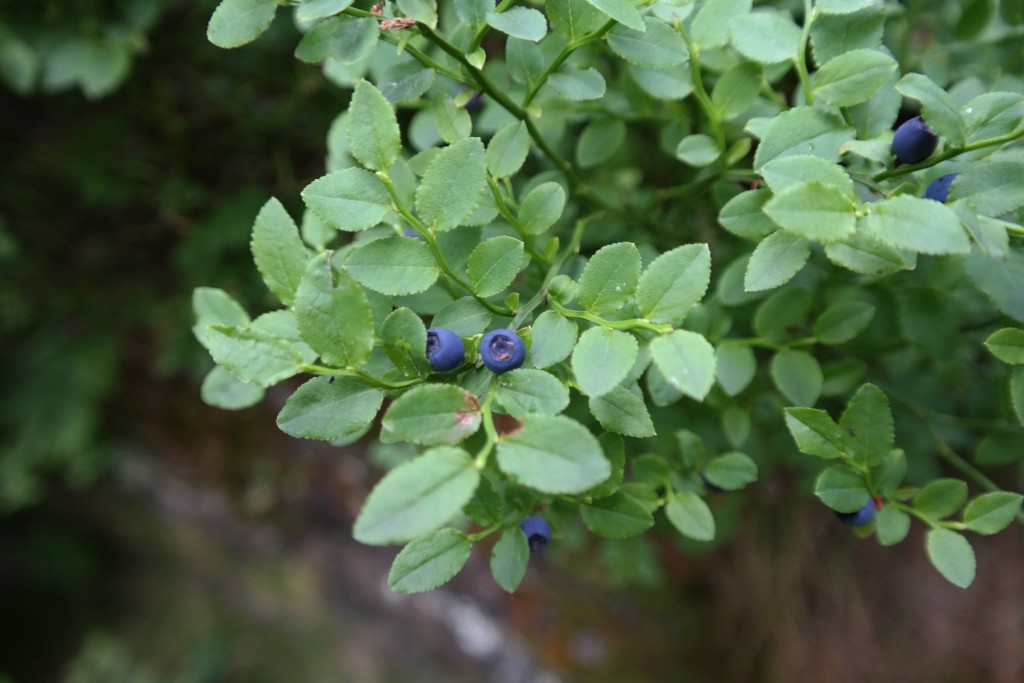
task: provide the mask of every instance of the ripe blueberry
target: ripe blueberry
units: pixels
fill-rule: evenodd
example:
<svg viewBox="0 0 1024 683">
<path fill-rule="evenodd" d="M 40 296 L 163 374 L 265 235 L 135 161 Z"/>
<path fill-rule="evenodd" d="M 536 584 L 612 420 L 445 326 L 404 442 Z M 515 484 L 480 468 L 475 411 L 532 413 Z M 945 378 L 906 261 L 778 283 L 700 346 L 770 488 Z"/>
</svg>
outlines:
<svg viewBox="0 0 1024 683">
<path fill-rule="evenodd" d="M 901 124 L 895 132 L 892 143 L 892 152 L 900 162 L 910 164 L 917 163 L 924 160 L 934 152 L 938 144 L 938 134 L 927 126 L 919 115 Z"/>
<path fill-rule="evenodd" d="M 465 358 L 465 346 L 463 340 L 454 332 L 445 328 L 432 328 L 427 330 L 426 355 L 433 370 L 440 372 L 452 370 L 462 363 Z"/>
<path fill-rule="evenodd" d="M 529 516 L 523 520 L 520 526 L 527 538 L 529 547 L 531 553 L 537 553 L 542 551 L 549 543 L 551 536 L 551 529 L 549 524 L 544 518 L 537 516 Z"/>
<path fill-rule="evenodd" d="M 505 329 L 498 329 L 487 333 L 481 341 L 480 348 L 481 357 L 485 366 L 497 375 L 517 368 L 521 366 L 525 358 L 526 351 L 524 342 L 515 332 Z"/>
<path fill-rule="evenodd" d="M 873 519 L 876 509 L 876 503 L 873 499 L 869 499 L 863 507 L 855 512 L 847 513 L 836 512 L 836 517 L 844 524 L 851 526 L 863 526 Z"/>
<path fill-rule="evenodd" d="M 940 177 L 931 182 L 924 193 L 924 198 L 933 200 L 944 203 L 946 202 L 952 183 L 961 174 L 957 173 L 952 173 Z"/>
</svg>

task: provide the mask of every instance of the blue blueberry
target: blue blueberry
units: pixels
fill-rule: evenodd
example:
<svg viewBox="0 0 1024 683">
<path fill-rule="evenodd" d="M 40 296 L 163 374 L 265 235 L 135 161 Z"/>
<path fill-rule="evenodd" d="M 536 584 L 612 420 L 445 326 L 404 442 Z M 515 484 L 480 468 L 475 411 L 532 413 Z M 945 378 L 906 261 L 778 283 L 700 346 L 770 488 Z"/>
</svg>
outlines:
<svg viewBox="0 0 1024 683">
<path fill-rule="evenodd" d="M 863 526 L 872 520 L 876 511 L 876 506 L 875 501 L 869 498 L 866 504 L 860 509 L 854 512 L 846 513 L 836 512 L 836 517 L 844 524 L 851 526 Z"/>
<path fill-rule="evenodd" d="M 434 371 L 443 372 L 454 369 L 464 361 L 466 352 L 463 340 L 454 332 L 445 328 L 432 328 L 427 330 L 426 355 Z"/>
<path fill-rule="evenodd" d="M 930 156 L 938 146 L 938 134 L 927 126 L 919 115 L 901 124 L 895 132 L 892 143 L 892 152 L 901 163 L 912 164 L 921 162 Z"/>
<path fill-rule="evenodd" d="M 957 173 L 952 173 L 940 177 L 931 182 L 924 193 L 924 198 L 934 200 L 939 202 L 946 203 L 953 181 L 961 174 Z"/>
<path fill-rule="evenodd" d="M 537 516 L 529 516 L 523 520 L 520 526 L 527 538 L 529 547 L 531 553 L 537 553 L 542 551 L 549 543 L 551 536 L 551 529 L 549 524 L 544 518 Z"/>
<path fill-rule="evenodd" d="M 485 366 L 497 375 L 520 367 L 525 359 L 526 350 L 524 342 L 516 333 L 506 329 L 498 329 L 487 333 L 481 341 L 480 348 L 481 357 Z"/>
<path fill-rule="evenodd" d="M 483 91 L 475 91 L 471 98 L 462 107 L 471 113 L 478 111 L 482 106 Z M 460 93 L 468 88 L 464 86 L 460 86 L 459 91 Z"/>
</svg>

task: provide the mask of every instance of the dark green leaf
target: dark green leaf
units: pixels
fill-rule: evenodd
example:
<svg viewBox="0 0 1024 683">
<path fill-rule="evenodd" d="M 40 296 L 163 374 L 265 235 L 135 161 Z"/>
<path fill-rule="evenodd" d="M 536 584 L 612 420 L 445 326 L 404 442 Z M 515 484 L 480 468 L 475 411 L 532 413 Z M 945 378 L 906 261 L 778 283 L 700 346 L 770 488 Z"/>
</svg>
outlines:
<svg viewBox="0 0 1024 683">
<path fill-rule="evenodd" d="M 876 311 L 875 307 L 865 302 L 852 301 L 836 304 L 825 310 L 816 322 L 813 331 L 813 335 L 821 344 L 832 345 L 841 344 L 851 340 L 867 328 L 874 316 Z"/>
<path fill-rule="evenodd" d="M 490 565 L 492 575 L 497 583 L 506 591 L 510 593 L 514 592 L 524 577 L 527 568 L 530 555 L 528 540 L 522 530 L 517 527 L 504 530 L 492 550 Z"/>
<path fill-rule="evenodd" d="M 421 240 L 398 236 L 373 241 L 352 251 L 344 263 L 345 270 L 367 288 L 392 296 L 419 293 L 430 287 L 439 277 L 440 271 L 428 246 Z"/>
<path fill-rule="evenodd" d="M 586 1 L 602 13 L 622 24 L 637 31 L 644 31 L 646 28 L 642 17 L 634 4 L 631 0 L 588 0 Z"/>
<path fill-rule="evenodd" d="M 900 543 L 907 535 L 911 525 L 911 517 L 891 504 L 882 508 L 876 516 L 876 533 L 880 543 L 884 546 L 890 546 Z"/>
<path fill-rule="evenodd" d="M 752 350 L 747 345 L 726 340 L 719 345 L 716 350 L 716 375 L 719 383 L 728 395 L 734 396 L 743 391 L 754 377 L 756 370 L 756 361 Z"/>
<path fill-rule="evenodd" d="M 515 174 L 525 162 L 530 149 L 531 138 L 524 122 L 516 121 L 500 129 L 488 143 L 485 155 L 486 164 L 488 172 L 499 178 L 509 177 Z"/>
<path fill-rule="evenodd" d="M 610 496 L 597 500 L 590 504 L 581 507 L 581 516 L 585 526 L 594 533 L 609 538 L 625 538 L 635 536 L 651 528 L 654 523 L 653 516 L 641 502 L 624 491 L 620 490 Z"/>
<path fill-rule="evenodd" d="M 611 465 L 604 455 L 598 440 L 582 425 L 564 416 L 531 415 L 524 418 L 521 430 L 500 438 L 497 449 L 499 468 L 524 485 L 546 493 L 580 493 L 601 483 L 611 475 Z"/>
<path fill-rule="evenodd" d="M 716 364 L 714 347 L 701 335 L 687 330 L 677 330 L 668 335 L 659 337 L 653 340 L 650 345 L 654 364 L 660 371 L 671 386 L 698 401 L 702 401 L 714 384 Z"/>
<path fill-rule="evenodd" d="M 973 582 L 976 572 L 976 560 L 973 550 L 968 542 L 960 533 L 944 528 L 936 528 L 929 531 L 926 540 L 926 548 L 928 557 L 932 564 L 947 580 L 961 588 L 966 588 Z"/>
<path fill-rule="evenodd" d="M 450 580 L 462 569 L 472 550 L 472 543 L 463 532 L 453 529 L 441 529 L 418 538 L 407 545 L 395 559 L 388 576 L 388 585 L 397 593 L 412 593 L 423 592 L 435 589 Z"/>
<path fill-rule="evenodd" d="M 678 491 L 672 494 L 665 506 L 665 514 L 669 521 L 680 533 L 689 538 L 700 541 L 710 541 L 714 539 L 716 531 L 714 517 L 706 502 L 698 495 L 691 491 Z"/>
<path fill-rule="evenodd" d="M 422 445 L 455 445 L 479 430 L 481 418 L 479 403 L 474 395 L 457 386 L 444 384 L 427 384 L 415 387 L 400 396 L 388 409 L 382 421 L 382 439 L 392 442 L 400 440 Z"/>
<path fill-rule="evenodd" d="M 1001 491 L 980 495 L 969 503 L 964 511 L 963 521 L 967 528 L 979 534 L 988 535 L 997 533 L 1010 525 L 1021 508 L 1023 496 L 1017 493 Z"/>
<path fill-rule="evenodd" d="M 831 508 L 839 512 L 850 513 L 861 509 L 870 498 L 861 475 L 846 465 L 833 465 L 822 471 L 816 480 L 815 489 L 815 495 L 824 503 Z"/>
<path fill-rule="evenodd" d="M 823 382 L 823 374 L 816 358 L 804 351 L 789 349 L 784 349 L 773 356 L 770 367 L 770 374 L 775 385 L 787 400 L 798 406 L 813 406 L 817 401 L 821 393 Z"/>
<path fill-rule="evenodd" d="M 297 389 L 288 400 L 277 418 L 277 425 L 284 432 L 294 437 L 332 441 L 363 432 L 376 416 L 382 404 L 384 395 L 381 390 L 370 386 L 361 380 L 345 376 L 320 377 L 309 380 Z"/>
<path fill-rule="evenodd" d="M 402 146 L 399 127 L 393 106 L 376 87 L 367 81 L 361 80 L 356 84 L 348 111 L 349 115 L 348 130 L 349 148 L 352 155 L 365 167 L 377 171 L 385 171 L 393 164 L 400 154 Z"/>
<path fill-rule="evenodd" d="M 484 146 L 478 138 L 467 138 L 447 147 L 433 157 L 416 191 L 415 206 L 420 218 L 431 228 L 438 232 L 443 232 L 457 227 L 475 211 L 487 186 Z"/>
<path fill-rule="evenodd" d="M 704 469 L 703 473 L 707 480 L 719 488 L 730 491 L 740 489 L 758 479 L 758 469 L 756 463 L 747 455 L 736 450 L 713 458 Z"/>
<path fill-rule="evenodd" d="M 627 242 L 622 242 L 604 246 L 592 256 L 580 276 L 576 299 L 586 309 L 599 315 L 606 315 L 618 309 L 631 297 L 637 286 L 641 272 L 641 256 L 635 245 Z"/>
<path fill-rule="evenodd" d="M 569 404 L 570 396 L 568 388 L 553 375 L 543 370 L 520 368 L 501 375 L 497 378 L 494 389 L 496 402 L 510 415 L 521 418 L 533 413 L 554 414 L 562 412 Z"/>
<path fill-rule="evenodd" d="M 398 370 L 409 376 L 424 376 L 430 373 L 430 364 L 426 357 L 426 347 L 427 335 L 425 326 L 419 316 L 409 309 L 403 307 L 395 310 L 386 317 L 381 325 L 380 331 L 381 343 L 386 354 Z"/>
<path fill-rule="evenodd" d="M 324 252 L 311 261 L 296 294 L 295 307 L 299 331 L 303 340 L 328 363 L 340 367 L 358 367 L 368 359 L 374 347 L 374 319 L 368 302 L 359 284 L 346 272 L 333 269 L 331 262 L 332 252 Z"/>
<path fill-rule="evenodd" d="M 544 15 L 536 9 L 522 7 L 512 7 L 499 13 L 493 11 L 487 14 L 486 18 L 487 24 L 501 32 L 514 37 L 535 42 L 540 41 L 547 34 L 547 25 Z"/>
<path fill-rule="evenodd" d="M 825 411 L 811 408 L 787 407 L 785 411 L 785 418 L 786 424 L 796 443 L 798 449 L 803 453 L 825 459 L 837 459 L 843 456 L 842 434 L 839 427 Z"/>
<path fill-rule="evenodd" d="M 221 0 L 210 19 L 207 29 L 207 37 L 210 42 L 221 48 L 235 48 L 253 41 L 268 29 L 274 18 L 277 6 L 276 0 Z"/>
<path fill-rule="evenodd" d="M 479 296 L 488 297 L 500 293 L 510 285 L 518 273 L 523 262 L 524 246 L 521 241 L 509 236 L 502 235 L 485 240 L 474 249 L 468 260 L 468 274 Z"/>
<path fill-rule="evenodd" d="M 804 238 L 784 230 L 779 230 L 765 238 L 755 249 L 748 262 L 744 278 L 744 290 L 749 291 L 762 291 L 780 286 L 791 280 L 805 265 L 810 255 L 810 242 Z"/>
<path fill-rule="evenodd" d="M 872 384 L 864 384 L 851 399 L 840 420 L 844 448 L 849 456 L 862 463 L 873 464 L 888 456 L 894 445 L 894 423 L 888 399 L 882 391 Z"/>
<path fill-rule="evenodd" d="M 541 368 L 549 367 L 567 358 L 573 350 L 576 344 L 578 329 L 576 322 L 572 319 L 566 318 L 554 311 L 546 311 L 537 318 L 532 327 L 532 345 L 528 352 L 528 360 L 534 367 Z"/>
<path fill-rule="evenodd" d="M 609 392 L 601 396 L 589 398 L 589 407 L 591 412 L 601 425 L 608 431 L 637 438 L 656 436 L 655 429 L 643 399 L 624 387 L 616 386 Z"/>
<path fill-rule="evenodd" d="M 617 54 L 629 63 L 644 67 L 657 68 L 678 66 L 688 59 L 688 52 L 684 41 L 678 32 L 667 24 L 651 17 L 647 17 L 642 20 L 646 30 L 638 30 L 619 24 L 608 35 L 608 46 Z"/>
<path fill-rule="evenodd" d="M 913 506 L 918 512 L 935 520 L 939 520 L 948 517 L 961 508 L 967 499 L 968 489 L 965 482 L 954 479 L 939 479 L 931 482 L 920 490 L 913 500 Z"/>
<path fill-rule="evenodd" d="M 522 201 L 518 218 L 527 234 L 539 234 L 544 232 L 554 224 L 561 217 L 566 201 L 566 195 L 562 186 L 555 182 L 547 182 L 539 185 L 531 190 Z"/>
<path fill-rule="evenodd" d="M 864 229 L 877 239 L 892 246 L 928 254 L 967 254 L 970 250 L 970 241 L 957 214 L 949 207 L 939 202 L 907 195 L 900 195 L 872 203 L 862 222 Z"/>
<path fill-rule="evenodd" d="M 816 74 L 813 85 L 816 97 L 835 106 L 844 107 L 867 101 L 888 82 L 897 69 L 897 62 L 890 56 L 880 51 L 868 49 L 856 49 L 834 57 L 824 64 Z"/>
<path fill-rule="evenodd" d="M 331 173 L 310 183 L 302 192 L 302 199 L 312 212 L 334 229 L 346 231 L 362 231 L 378 225 L 390 210 L 391 200 L 386 188 L 376 175 L 359 168 L 346 168 Z"/>
<path fill-rule="evenodd" d="M 579 388 L 589 396 L 594 397 L 606 394 L 623 381 L 635 362 L 639 348 L 636 339 L 629 333 L 602 327 L 594 327 L 581 334 L 573 352 L 571 364 Z"/>
</svg>

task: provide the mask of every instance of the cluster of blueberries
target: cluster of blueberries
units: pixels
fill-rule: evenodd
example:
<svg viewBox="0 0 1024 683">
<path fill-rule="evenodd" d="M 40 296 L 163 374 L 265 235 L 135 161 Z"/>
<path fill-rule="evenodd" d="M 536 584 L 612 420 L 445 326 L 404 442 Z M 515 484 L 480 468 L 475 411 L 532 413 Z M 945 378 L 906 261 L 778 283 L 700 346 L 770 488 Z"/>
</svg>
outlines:
<svg viewBox="0 0 1024 683">
<path fill-rule="evenodd" d="M 497 375 L 520 367 L 525 359 L 526 350 L 524 342 L 515 332 L 505 329 L 498 329 L 490 332 L 482 338 L 480 346 L 481 359 L 486 367 Z M 464 362 L 466 353 L 464 341 L 456 333 L 446 328 L 432 328 L 427 331 L 426 356 L 435 372 L 444 372 L 453 370 Z"/>
<path fill-rule="evenodd" d="M 936 150 L 938 143 L 938 136 L 936 132 L 926 125 L 921 117 L 917 116 L 907 121 L 898 127 L 894 134 L 892 145 L 892 152 L 900 163 L 914 164 L 925 160 Z M 925 191 L 924 198 L 944 203 L 947 199 L 953 182 L 960 173 L 952 173 L 940 177 L 933 181 Z"/>
</svg>

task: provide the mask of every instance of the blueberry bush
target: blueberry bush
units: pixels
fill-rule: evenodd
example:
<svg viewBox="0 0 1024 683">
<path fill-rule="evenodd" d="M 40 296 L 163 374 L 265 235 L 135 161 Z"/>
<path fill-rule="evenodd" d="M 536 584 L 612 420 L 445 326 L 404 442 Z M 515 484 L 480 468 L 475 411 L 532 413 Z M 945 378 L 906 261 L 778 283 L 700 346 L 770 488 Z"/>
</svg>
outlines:
<svg viewBox="0 0 1024 683">
<path fill-rule="evenodd" d="M 723 535 L 708 496 L 730 495 L 784 469 L 798 472 L 814 495 L 858 535 L 888 546 L 905 540 L 912 524 L 922 525 L 928 559 L 947 580 L 966 589 L 977 575 L 970 535 L 992 535 L 1024 520 L 1019 492 L 1024 472 L 1024 195 L 1024 3 L 1017 0 L 953 2 L 851 0 L 558 0 L 517 4 L 509 0 L 381 0 L 222 0 L 208 22 L 209 41 L 233 49 L 257 39 L 275 21 L 294 21 L 303 33 L 294 57 L 316 66 L 350 98 L 328 134 L 326 173 L 304 187 L 300 217 L 272 197 L 254 218 L 251 246 L 256 267 L 283 307 L 255 315 L 220 288 L 195 290 L 195 334 L 216 363 L 201 388 L 208 404 L 234 410 L 261 402 L 266 388 L 303 375 L 276 422 L 289 435 L 347 445 L 365 438 L 423 448 L 388 472 L 369 494 L 354 525 L 354 538 L 369 545 L 401 545 L 388 582 L 399 593 L 431 590 L 456 576 L 478 542 L 489 548 L 493 576 L 505 590 L 516 590 L 533 551 L 583 527 L 597 537 L 627 539 L 657 527 L 700 543 Z"/>
</svg>

